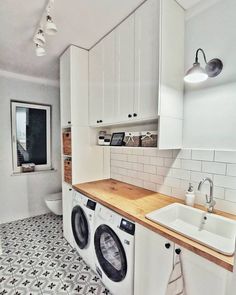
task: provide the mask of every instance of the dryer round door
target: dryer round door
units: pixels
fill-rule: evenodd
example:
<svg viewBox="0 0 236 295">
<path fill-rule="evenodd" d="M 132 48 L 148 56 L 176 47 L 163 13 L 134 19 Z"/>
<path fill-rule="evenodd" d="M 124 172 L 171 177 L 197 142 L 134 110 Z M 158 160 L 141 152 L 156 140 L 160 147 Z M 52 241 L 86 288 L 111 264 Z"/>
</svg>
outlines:
<svg viewBox="0 0 236 295">
<path fill-rule="evenodd" d="M 127 271 L 127 263 L 126 254 L 122 244 L 119 238 L 113 230 L 109 226 L 105 225 L 100 225 L 96 230 L 94 237 L 94 242 L 96 255 L 99 262 L 100 266 L 109 279 L 115 282 L 120 282 L 125 278 Z"/>
<path fill-rule="evenodd" d="M 87 246 L 89 238 L 89 228 L 87 219 L 83 209 L 79 206 L 78 205 L 74 207 L 72 211 L 71 220 L 73 235 L 76 242 L 80 249 L 84 249 Z"/>
</svg>

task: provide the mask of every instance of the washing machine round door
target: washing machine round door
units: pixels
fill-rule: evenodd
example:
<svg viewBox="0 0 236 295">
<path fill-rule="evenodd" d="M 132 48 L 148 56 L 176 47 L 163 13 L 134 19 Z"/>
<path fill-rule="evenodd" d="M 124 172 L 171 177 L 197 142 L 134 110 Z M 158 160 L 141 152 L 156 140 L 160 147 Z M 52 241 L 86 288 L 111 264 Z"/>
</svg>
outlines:
<svg viewBox="0 0 236 295">
<path fill-rule="evenodd" d="M 94 237 L 94 242 L 96 255 L 99 262 L 100 266 L 109 279 L 115 282 L 120 282 L 125 278 L 127 271 L 127 261 L 125 252 L 122 244 L 119 238 L 113 230 L 109 226 L 105 225 L 100 225 L 96 230 Z"/>
<path fill-rule="evenodd" d="M 80 249 L 84 249 L 87 246 L 89 238 L 89 228 L 87 219 L 83 209 L 79 206 L 75 206 L 72 211 L 71 219 L 73 235 L 76 242 Z"/>
</svg>

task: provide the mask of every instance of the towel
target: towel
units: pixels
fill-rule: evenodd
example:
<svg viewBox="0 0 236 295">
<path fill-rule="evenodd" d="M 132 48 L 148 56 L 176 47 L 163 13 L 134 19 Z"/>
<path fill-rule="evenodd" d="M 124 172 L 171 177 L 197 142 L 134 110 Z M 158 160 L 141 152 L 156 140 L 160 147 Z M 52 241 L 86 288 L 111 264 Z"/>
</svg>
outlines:
<svg viewBox="0 0 236 295">
<path fill-rule="evenodd" d="M 177 255 L 176 256 L 175 261 L 168 283 L 166 293 L 166 295 L 186 295 L 184 291 L 184 280 L 183 275 L 181 258 L 181 254 Z"/>
</svg>

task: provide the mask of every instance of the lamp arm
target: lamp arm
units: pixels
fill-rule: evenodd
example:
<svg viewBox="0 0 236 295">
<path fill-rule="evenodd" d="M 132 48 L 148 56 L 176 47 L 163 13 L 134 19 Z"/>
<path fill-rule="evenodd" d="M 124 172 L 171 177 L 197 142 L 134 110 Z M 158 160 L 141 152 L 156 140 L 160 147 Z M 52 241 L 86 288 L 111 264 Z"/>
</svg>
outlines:
<svg viewBox="0 0 236 295">
<path fill-rule="evenodd" d="M 206 54 L 205 53 L 203 49 L 201 48 L 199 48 L 196 52 L 195 63 L 198 63 L 198 56 L 199 52 L 202 52 L 204 59 L 205 63 L 207 64 Z"/>
</svg>

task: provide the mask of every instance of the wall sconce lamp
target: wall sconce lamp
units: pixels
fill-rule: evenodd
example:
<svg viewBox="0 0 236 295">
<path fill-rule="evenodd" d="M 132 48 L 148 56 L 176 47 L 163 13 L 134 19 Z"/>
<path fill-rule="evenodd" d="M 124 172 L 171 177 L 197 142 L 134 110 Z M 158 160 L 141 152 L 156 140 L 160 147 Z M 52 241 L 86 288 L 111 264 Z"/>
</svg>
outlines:
<svg viewBox="0 0 236 295">
<path fill-rule="evenodd" d="M 185 82 L 192 83 L 197 83 L 205 81 L 210 77 L 211 78 L 218 76 L 221 72 L 223 68 L 223 64 L 221 60 L 217 58 L 212 59 L 208 63 L 207 61 L 205 53 L 203 49 L 199 48 L 196 52 L 195 63 L 194 61 L 193 67 L 190 68 L 186 73 L 184 79 Z M 198 55 L 200 51 L 203 54 L 204 60 L 206 64 L 205 68 L 201 67 L 201 66 L 198 60 Z"/>
</svg>

